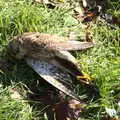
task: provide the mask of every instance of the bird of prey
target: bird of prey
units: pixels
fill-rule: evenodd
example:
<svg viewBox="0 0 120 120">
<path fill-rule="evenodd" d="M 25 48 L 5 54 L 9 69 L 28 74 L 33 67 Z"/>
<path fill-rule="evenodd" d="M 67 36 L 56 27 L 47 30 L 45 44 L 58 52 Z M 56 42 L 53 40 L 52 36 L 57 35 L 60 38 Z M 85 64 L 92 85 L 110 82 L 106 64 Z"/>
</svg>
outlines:
<svg viewBox="0 0 120 120">
<path fill-rule="evenodd" d="M 73 40 L 69 40 L 69 38 L 65 37 L 59 37 L 59 36 L 42 33 L 33 33 L 29 32 L 31 33 L 24 33 L 23 35 L 14 37 L 10 42 L 8 46 L 8 50 L 11 55 L 18 59 L 25 59 L 28 65 L 34 69 L 42 78 L 62 92 L 71 97 L 77 100 L 79 99 L 75 93 L 73 92 L 73 88 L 74 86 L 72 81 L 72 77 L 76 78 L 74 79 L 80 78 L 80 81 L 83 81 L 89 79 L 89 77 L 86 77 L 79 69 L 76 60 L 69 52 L 70 51 L 77 50 L 81 50 L 95 46 L 94 45 L 94 43 L 90 42 L 82 42 Z"/>
</svg>

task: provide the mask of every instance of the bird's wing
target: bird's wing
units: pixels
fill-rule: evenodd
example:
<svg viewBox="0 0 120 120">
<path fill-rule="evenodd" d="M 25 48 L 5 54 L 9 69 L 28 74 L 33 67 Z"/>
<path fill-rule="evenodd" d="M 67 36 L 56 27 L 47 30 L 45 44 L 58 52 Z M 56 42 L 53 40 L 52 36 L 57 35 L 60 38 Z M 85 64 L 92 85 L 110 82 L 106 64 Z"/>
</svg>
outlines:
<svg viewBox="0 0 120 120">
<path fill-rule="evenodd" d="M 78 50 L 82 50 L 93 47 L 94 45 L 95 47 L 95 43 L 91 42 L 83 42 L 77 41 L 73 40 L 75 41 L 71 40 L 70 41 L 60 42 L 59 43 L 57 42 L 54 44 L 53 42 L 53 48 L 55 48 L 55 49 L 63 51 L 63 50 L 66 51 L 71 51 Z"/>
<path fill-rule="evenodd" d="M 54 59 L 55 60 L 62 66 L 70 72 L 68 73 L 70 73 L 75 76 L 75 77 L 80 75 L 83 76 L 82 72 L 79 70 L 77 62 L 74 56 L 72 55 L 67 51 L 56 51 L 55 54 L 56 55 Z M 54 61 L 53 62 L 54 64 Z"/>
<path fill-rule="evenodd" d="M 91 77 L 88 75 L 82 72 L 79 68 L 76 60 L 74 56 L 73 56 L 67 51 L 56 51 L 55 55 L 56 55 L 54 58 L 53 62 L 52 63 L 57 65 L 58 62 L 58 66 L 60 63 L 60 66 L 64 68 L 64 70 L 67 70 L 74 78 L 82 83 L 86 84 L 91 85 Z M 56 59 L 56 64 L 55 62 Z"/>
<path fill-rule="evenodd" d="M 36 46 L 42 46 L 40 47 L 44 46 L 44 48 L 55 50 L 67 51 L 80 50 L 81 50 L 93 47 L 96 44 L 92 42 L 82 42 L 74 40 L 70 40 L 70 39 L 66 37 L 62 37 L 55 35 L 46 34 L 42 33 L 25 33 L 21 36 L 23 40 L 25 40 L 28 44 L 28 42 L 34 44 Z"/>
<path fill-rule="evenodd" d="M 67 95 L 77 100 L 79 100 L 78 96 L 75 93 L 74 95 L 73 88 L 71 91 L 72 84 L 70 80 L 71 78 L 69 74 L 60 68 L 55 66 L 55 65 L 52 64 L 45 61 L 41 61 L 32 59 L 28 59 L 26 60 L 28 65 L 34 69 L 34 71 L 36 71 L 42 78 L 55 87 L 59 90 L 66 94 Z"/>
</svg>

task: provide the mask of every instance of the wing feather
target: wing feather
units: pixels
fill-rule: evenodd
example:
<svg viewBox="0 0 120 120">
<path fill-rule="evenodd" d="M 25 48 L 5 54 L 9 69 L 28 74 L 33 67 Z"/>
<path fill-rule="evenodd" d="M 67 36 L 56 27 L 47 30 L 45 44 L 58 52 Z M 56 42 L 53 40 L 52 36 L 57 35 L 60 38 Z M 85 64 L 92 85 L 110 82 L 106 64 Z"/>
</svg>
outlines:
<svg viewBox="0 0 120 120">
<path fill-rule="evenodd" d="M 57 41 L 55 44 L 53 43 L 52 47 L 57 50 L 66 51 L 71 51 L 78 50 L 82 50 L 90 48 L 96 45 L 94 44 L 96 43 L 90 42 L 86 42 L 74 41 L 72 40 L 70 41 L 61 42 L 57 43 Z"/>
<path fill-rule="evenodd" d="M 26 41 L 28 45 L 28 43 L 33 46 L 33 45 L 42 47 L 45 49 L 45 48 L 51 50 L 69 51 L 78 50 L 82 50 L 93 47 L 96 44 L 92 42 L 82 42 L 75 40 L 70 40 L 69 38 L 65 37 L 61 37 L 56 35 L 52 35 L 43 33 L 24 33 L 21 37 L 25 44 Z"/>
<path fill-rule="evenodd" d="M 70 75 L 66 72 L 59 68 L 54 65 L 44 61 L 35 60 L 31 59 L 28 59 L 26 60 L 28 65 L 34 69 L 42 78 L 55 87 L 59 90 L 66 94 L 67 95 L 77 100 L 79 100 L 78 96 L 73 92 L 72 93 L 71 86 L 72 88 L 70 81 L 71 83 L 70 79 L 71 79 Z"/>
</svg>

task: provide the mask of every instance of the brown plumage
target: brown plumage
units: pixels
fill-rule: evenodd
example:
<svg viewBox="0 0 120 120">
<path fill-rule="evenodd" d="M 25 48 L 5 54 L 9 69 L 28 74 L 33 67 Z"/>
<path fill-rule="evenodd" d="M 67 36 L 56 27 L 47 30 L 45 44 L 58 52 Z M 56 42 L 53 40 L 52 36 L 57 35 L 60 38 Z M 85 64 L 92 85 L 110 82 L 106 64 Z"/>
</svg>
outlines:
<svg viewBox="0 0 120 120">
<path fill-rule="evenodd" d="M 82 42 L 73 40 L 69 40 L 69 38 L 65 37 L 59 37 L 55 35 L 46 34 L 42 33 L 24 33 L 22 36 L 18 36 L 14 37 L 12 41 L 10 42 L 9 47 L 11 47 L 14 53 L 14 56 L 16 53 L 16 57 L 21 58 L 25 56 L 37 59 L 40 59 L 42 57 L 53 57 L 57 55 L 57 56 L 59 55 L 59 51 L 67 51 L 80 50 L 92 47 L 94 46 L 94 43 L 92 42 Z"/>
<path fill-rule="evenodd" d="M 77 99 L 78 100 L 77 96 L 72 92 L 71 87 L 73 86 L 71 80 L 70 81 L 72 75 L 74 77 L 80 76 L 80 78 L 85 78 L 83 73 L 78 68 L 76 60 L 68 51 L 79 50 L 85 49 L 88 48 L 92 47 L 95 45 L 91 42 L 81 42 L 73 40 L 69 40 L 69 38 L 65 37 L 59 37 L 55 35 L 46 34 L 42 33 L 25 33 L 21 36 L 18 36 L 14 37 L 12 41 L 9 43 L 8 48 L 9 51 L 11 55 L 18 59 L 26 59 L 28 64 L 29 65 L 42 77 L 48 82 L 58 89 L 70 96 Z"/>
</svg>

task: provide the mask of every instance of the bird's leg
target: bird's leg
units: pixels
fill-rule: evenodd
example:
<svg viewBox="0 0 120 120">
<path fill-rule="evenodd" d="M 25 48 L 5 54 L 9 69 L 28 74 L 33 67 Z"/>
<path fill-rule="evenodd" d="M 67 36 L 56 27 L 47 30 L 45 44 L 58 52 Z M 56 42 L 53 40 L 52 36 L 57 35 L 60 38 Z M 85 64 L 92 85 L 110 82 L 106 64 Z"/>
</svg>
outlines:
<svg viewBox="0 0 120 120">
<path fill-rule="evenodd" d="M 76 76 L 76 78 L 79 82 L 83 83 L 88 92 L 88 96 L 94 98 L 94 99 L 98 96 L 100 96 L 99 91 L 99 90 L 96 85 L 92 83 L 92 79 L 88 74 L 84 73 L 82 74 L 84 75 L 80 75 Z"/>
<path fill-rule="evenodd" d="M 84 75 L 80 75 L 76 76 L 76 79 L 81 82 L 86 84 L 90 84 L 92 79 L 91 78 L 88 74 L 82 72 L 83 74 Z"/>
</svg>

